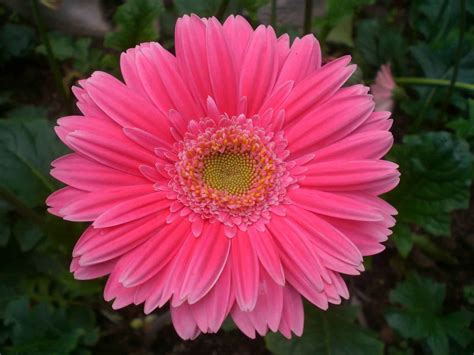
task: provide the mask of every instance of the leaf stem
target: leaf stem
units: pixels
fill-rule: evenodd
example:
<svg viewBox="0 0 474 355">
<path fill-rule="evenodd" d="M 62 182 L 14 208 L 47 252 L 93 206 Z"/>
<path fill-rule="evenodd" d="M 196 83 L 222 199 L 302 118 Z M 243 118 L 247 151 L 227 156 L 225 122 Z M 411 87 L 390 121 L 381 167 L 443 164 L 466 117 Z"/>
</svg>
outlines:
<svg viewBox="0 0 474 355">
<path fill-rule="evenodd" d="M 40 36 L 41 41 L 45 48 L 49 66 L 54 78 L 55 83 L 63 101 L 64 107 L 68 112 L 70 109 L 70 98 L 67 93 L 63 84 L 61 70 L 52 50 L 48 35 L 44 27 L 39 11 L 38 4 L 38 0 L 31 0 L 31 4 L 33 16 Z"/>
<path fill-rule="evenodd" d="M 270 22 L 271 26 L 275 29 L 276 32 L 277 15 L 276 6 L 276 0 L 271 0 L 271 9 Z"/>
<path fill-rule="evenodd" d="M 27 218 L 40 227 L 44 227 L 44 222 L 42 216 L 34 210 L 26 205 L 11 192 L 4 188 L 0 187 L 0 199 L 2 199 L 12 206 L 22 216 Z"/>
<path fill-rule="evenodd" d="M 454 81 L 454 83 L 450 80 L 429 78 L 413 77 L 399 77 L 395 79 L 396 83 L 400 85 L 413 85 L 436 86 L 440 86 L 451 87 L 459 89 L 474 91 L 474 84 L 465 83 L 465 82 Z"/>
<path fill-rule="evenodd" d="M 312 16 L 313 4 L 313 0 L 305 0 L 304 20 L 304 25 L 303 30 L 304 34 L 308 34 L 311 33 L 312 25 Z"/>
<path fill-rule="evenodd" d="M 446 116 L 446 110 L 448 106 L 452 93 L 456 83 L 456 79 L 457 79 L 462 52 L 462 45 L 464 40 L 465 28 L 466 17 L 465 10 L 465 0 L 460 0 L 460 5 L 461 15 L 459 27 L 459 31 L 460 31 L 456 50 L 455 55 L 453 72 L 448 90 L 444 98 L 442 111 Z"/>
<path fill-rule="evenodd" d="M 222 0 L 215 14 L 215 17 L 220 21 L 222 21 L 225 15 L 226 10 L 229 4 L 230 0 Z"/>
</svg>

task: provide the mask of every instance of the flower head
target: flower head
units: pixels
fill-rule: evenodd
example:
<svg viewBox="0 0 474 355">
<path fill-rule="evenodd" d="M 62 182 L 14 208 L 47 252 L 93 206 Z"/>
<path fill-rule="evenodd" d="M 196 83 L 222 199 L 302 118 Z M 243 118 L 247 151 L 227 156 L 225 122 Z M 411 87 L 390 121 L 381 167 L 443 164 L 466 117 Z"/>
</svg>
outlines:
<svg viewBox="0 0 474 355">
<path fill-rule="evenodd" d="M 396 88 L 396 84 L 393 77 L 390 64 L 384 64 L 377 73 L 375 81 L 371 86 L 371 91 L 374 97 L 375 105 L 375 109 L 378 111 L 392 111 L 394 106 L 394 101 L 393 99 L 394 91 Z"/>
<path fill-rule="evenodd" d="M 392 145 L 390 112 L 374 112 L 374 103 L 365 86 L 341 87 L 356 69 L 347 56 L 332 61 L 322 67 L 319 44 L 312 34 L 295 40 L 290 47 L 288 35 L 277 38 L 271 27 L 260 26 L 255 30 L 240 16 L 230 16 L 222 26 L 215 18 L 202 19 L 192 15 L 179 19 L 176 28 L 176 55 L 172 55 L 157 43 L 144 43 L 122 54 L 121 69 L 125 84 L 104 72 L 97 72 L 74 89 L 82 115 L 58 119 L 57 134 L 74 152 L 53 162 L 52 176 L 69 185 L 48 197 L 49 211 L 67 220 L 92 222 L 74 248 L 71 269 L 77 279 L 89 279 L 109 275 L 104 294 L 116 308 L 143 303 L 146 314 L 169 303 L 174 327 L 183 339 L 195 338 L 199 333 L 216 333 L 229 313 L 240 329 L 250 337 L 270 331 L 279 331 L 288 337 L 303 331 L 303 297 L 322 309 L 350 295 L 341 274 L 355 275 L 363 271 L 362 256 L 380 253 L 394 223 L 395 210 L 378 196 L 394 188 L 398 182 L 397 165 L 381 159 Z"/>
</svg>

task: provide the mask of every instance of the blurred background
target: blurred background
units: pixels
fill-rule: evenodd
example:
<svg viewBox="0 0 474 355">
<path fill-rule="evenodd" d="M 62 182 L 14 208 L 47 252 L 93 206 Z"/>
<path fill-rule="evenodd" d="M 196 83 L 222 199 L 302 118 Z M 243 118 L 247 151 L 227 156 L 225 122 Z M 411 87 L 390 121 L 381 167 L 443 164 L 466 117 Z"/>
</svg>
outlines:
<svg viewBox="0 0 474 355">
<path fill-rule="evenodd" d="M 0 0 L 0 354 L 347 354 L 472 354 L 474 350 L 473 314 L 474 306 L 474 209 L 472 195 L 474 124 L 474 2 L 469 0 L 132 0 Z M 166 308 L 145 317 L 141 307 L 129 307 L 116 312 L 102 298 L 104 280 L 76 282 L 68 271 L 72 247 L 86 225 L 66 222 L 46 213 L 44 199 L 60 185 L 49 176 L 50 162 L 67 151 L 52 131 L 57 117 L 77 113 L 69 87 L 95 70 L 104 70 L 120 77 L 118 62 L 120 52 L 144 41 L 157 41 L 173 52 L 173 31 L 177 17 L 193 12 L 203 17 L 215 16 L 222 20 L 229 14 L 242 14 L 253 24 L 272 24 L 278 34 L 289 33 L 292 38 L 313 32 L 320 42 L 325 62 L 344 54 L 351 54 L 359 69 L 349 81 L 375 86 L 373 91 L 378 107 L 393 108 L 395 146 L 387 158 L 398 163 L 402 174 L 401 185 L 385 197 L 399 210 L 398 221 L 383 253 L 365 259 L 366 271 L 361 276 L 348 278 L 351 300 L 326 312 L 307 306 L 303 337 L 288 341 L 275 334 L 253 340 L 248 339 L 228 321 L 218 335 L 201 335 L 196 341 L 184 342 L 174 332 Z M 383 75 L 376 73 L 386 64 Z"/>
</svg>

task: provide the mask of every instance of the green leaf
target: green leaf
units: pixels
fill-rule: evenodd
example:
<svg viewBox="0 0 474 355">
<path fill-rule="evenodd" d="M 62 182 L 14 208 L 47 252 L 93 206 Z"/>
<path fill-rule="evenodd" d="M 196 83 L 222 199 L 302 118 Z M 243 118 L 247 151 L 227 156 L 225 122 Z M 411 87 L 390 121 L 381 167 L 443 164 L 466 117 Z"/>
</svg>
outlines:
<svg viewBox="0 0 474 355">
<path fill-rule="evenodd" d="M 405 281 L 401 282 L 397 286 L 390 294 L 390 301 L 395 304 L 399 304 L 401 308 L 390 311 L 386 314 L 386 319 L 390 326 L 398 332 L 405 338 L 409 339 L 426 341 L 435 355 L 449 354 L 449 342 L 448 338 L 452 338 L 455 342 L 462 346 L 466 346 L 473 338 L 474 334 L 469 328 L 471 322 L 473 318 L 473 314 L 468 311 L 460 311 L 447 314 L 443 314 L 443 304 L 446 292 L 446 286 L 429 279 L 421 277 L 416 274 L 410 274 Z"/>
<path fill-rule="evenodd" d="M 7 112 L 7 117 L 14 119 L 35 119 L 39 118 L 43 119 L 47 118 L 47 109 L 41 106 L 27 105 L 18 106 Z"/>
<path fill-rule="evenodd" d="M 71 60 L 73 63 L 73 67 L 82 74 L 87 74 L 93 70 L 98 70 L 101 66 L 101 62 L 104 55 L 101 50 L 95 48 L 91 48 L 92 40 L 89 38 L 75 38 L 61 33 L 53 32 L 49 34 L 52 50 L 56 58 L 57 58 L 61 61 Z M 47 55 L 44 45 L 40 45 L 37 49 L 37 52 L 43 55 Z"/>
<path fill-rule="evenodd" d="M 402 144 L 395 145 L 390 155 L 391 159 L 399 164 L 402 176 L 400 184 L 388 197 L 399 213 L 398 220 L 404 223 L 415 223 L 434 235 L 448 235 L 450 231 L 450 213 L 454 210 L 468 207 L 470 191 L 472 158 L 467 143 L 446 132 L 431 132 L 418 135 L 405 136 Z"/>
<path fill-rule="evenodd" d="M 7 245 L 11 235 L 11 229 L 9 223 L 9 219 L 7 214 L 0 211 L 0 247 L 2 247 Z"/>
<path fill-rule="evenodd" d="M 451 2 L 448 0 L 425 0 L 421 1 L 416 1 L 412 2 L 409 21 L 411 25 L 411 27 L 417 30 L 427 39 L 432 40 L 446 34 L 453 25 L 457 24 L 460 14 L 459 2 Z"/>
<path fill-rule="evenodd" d="M 28 54 L 33 47 L 35 36 L 34 30 L 30 27 L 22 25 L 7 23 L 0 30 L 0 62 L 4 62 L 14 58 L 22 57 Z"/>
<path fill-rule="evenodd" d="M 354 43 L 352 37 L 353 37 L 352 33 L 353 19 L 352 15 L 348 15 L 339 20 L 329 33 L 326 39 L 327 42 L 337 44 L 341 44 L 345 45 L 349 47 L 353 47 Z"/>
<path fill-rule="evenodd" d="M 374 4 L 376 0 L 328 0 L 326 3 L 327 12 L 325 16 L 325 21 L 332 25 L 336 25 L 341 19 L 348 16 L 352 16 L 356 11 L 362 7 Z"/>
<path fill-rule="evenodd" d="M 116 31 L 107 35 L 105 39 L 105 46 L 122 51 L 132 47 L 140 43 L 150 41 L 154 41 L 158 39 L 157 25 L 157 21 L 162 9 L 160 1 L 152 0 L 127 0 L 123 5 L 119 6 L 114 16 L 114 20 L 118 27 Z"/>
<path fill-rule="evenodd" d="M 358 22 L 355 42 L 355 47 L 357 52 L 372 69 L 377 70 L 383 64 L 390 62 L 393 66 L 396 73 L 399 68 L 405 69 L 405 60 L 406 46 L 404 38 L 400 34 L 401 30 L 384 26 L 377 21 L 371 19 L 369 20 L 363 20 Z"/>
<path fill-rule="evenodd" d="M 23 298 L 9 303 L 5 312 L 4 320 L 5 324 L 12 326 L 12 331 L 10 336 L 13 346 L 7 348 L 8 353 L 21 354 L 69 354 L 74 350 L 82 348 L 82 345 L 93 345 L 97 340 L 98 336 L 93 313 L 87 309 L 80 308 L 56 309 L 45 303 L 40 303 L 34 306 L 30 305 L 27 299 Z"/>
<path fill-rule="evenodd" d="M 271 333 L 265 337 L 267 348 L 273 353 L 277 355 L 316 355 L 320 354 L 343 355 L 362 355 L 383 354 L 383 343 L 378 340 L 373 333 L 363 328 L 355 323 L 357 311 L 354 307 L 347 306 L 334 306 L 325 312 L 314 307 L 307 307 L 305 314 L 305 328 L 302 337 L 298 337 L 288 340 L 278 333 Z"/>
<path fill-rule="evenodd" d="M 203 16 L 207 17 L 215 15 L 217 11 L 222 0 L 196 0 L 192 1 L 186 0 L 175 0 L 174 3 L 179 15 L 189 14 L 192 13 L 199 14 L 199 16 Z"/>
<path fill-rule="evenodd" d="M 51 161 L 65 152 L 65 148 L 56 137 L 53 131 L 52 126 L 48 121 L 43 119 L 25 120 L 9 120 L 0 120 L 0 171 L 0 187 L 8 190 L 30 207 L 42 206 L 48 194 L 55 190 L 54 184 L 49 176 L 50 165 Z"/>
<path fill-rule="evenodd" d="M 13 229 L 13 233 L 20 246 L 20 248 L 23 252 L 31 250 L 38 242 L 43 236 L 43 233 L 40 227 L 34 224 L 30 221 L 25 219 L 18 219 L 14 225 Z"/>
<path fill-rule="evenodd" d="M 448 122 L 447 126 L 452 129 L 453 129 L 457 136 L 463 139 L 470 141 L 474 138 L 474 99 L 468 99 L 468 119 L 459 119 L 449 122 Z"/>
<path fill-rule="evenodd" d="M 411 251 L 413 247 L 413 242 L 412 233 L 409 226 L 402 223 L 397 223 L 393 231 L 393 236 L 390 238 L 394 243 L 398 251 L 403 258 L 407 257 Z"/>
</svg>

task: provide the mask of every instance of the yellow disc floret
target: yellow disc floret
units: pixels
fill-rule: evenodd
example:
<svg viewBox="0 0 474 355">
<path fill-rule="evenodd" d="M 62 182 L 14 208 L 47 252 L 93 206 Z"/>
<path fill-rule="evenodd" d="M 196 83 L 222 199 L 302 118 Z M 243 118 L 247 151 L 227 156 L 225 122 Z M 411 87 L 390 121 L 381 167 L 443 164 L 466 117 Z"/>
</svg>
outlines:
<svg viewBox="0 0 474 355">
<path fill-rule="evenodd" d="M 249 154 L 243 153 L 224 152 L 211 155 L 204 158 L 204 167 L 202 173 L 202 177 L 204 182 L 214 189 L 227 192 L 233 195 L 242 195 L 250 189 L 255 179 L 255 167 L 254 160 Z"/>
</svg>

